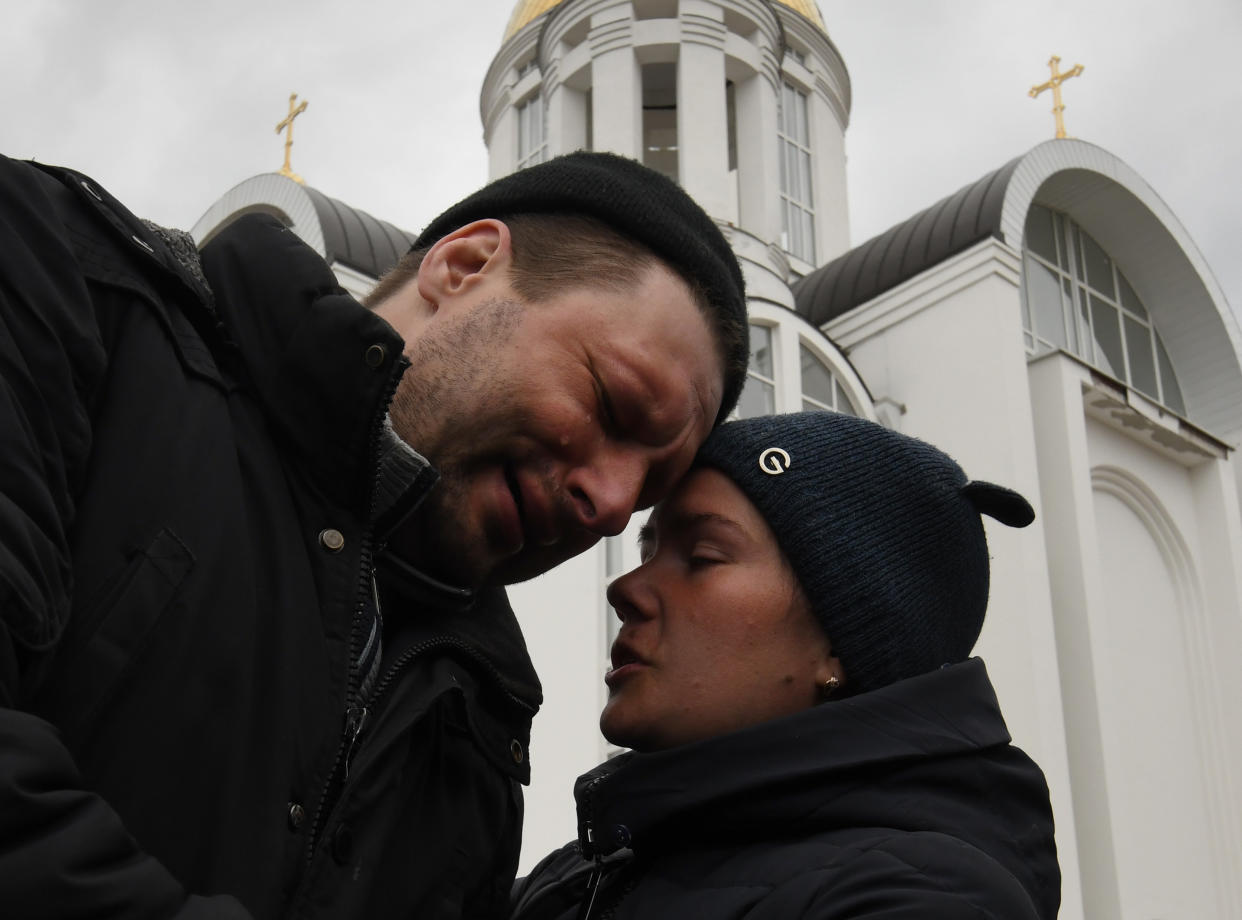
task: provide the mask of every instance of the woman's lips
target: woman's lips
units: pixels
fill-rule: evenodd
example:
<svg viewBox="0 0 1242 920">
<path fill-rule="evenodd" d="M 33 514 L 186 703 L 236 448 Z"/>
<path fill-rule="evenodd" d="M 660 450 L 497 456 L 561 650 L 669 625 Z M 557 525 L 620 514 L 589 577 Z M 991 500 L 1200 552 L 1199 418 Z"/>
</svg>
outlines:
<svg viewBox="0 0 1242 920">
<path fill-rule="evenodd" d="M 638 671 L 649 666 L 645 659 L 641 656 L 625 641 L 619 640 L 612 647 L 610 657 L 612 667 L 605 675 L 605 684 L 611 688 L 626 680 Z"/>
<path fill-rule="evenodd" d="M 610 688 L 614 688 L 640 670 L 647 667 L 644 662 L 633 660 L 615 667 L 606 672 L 604 679 L 605 684 Z"/>
</svg>

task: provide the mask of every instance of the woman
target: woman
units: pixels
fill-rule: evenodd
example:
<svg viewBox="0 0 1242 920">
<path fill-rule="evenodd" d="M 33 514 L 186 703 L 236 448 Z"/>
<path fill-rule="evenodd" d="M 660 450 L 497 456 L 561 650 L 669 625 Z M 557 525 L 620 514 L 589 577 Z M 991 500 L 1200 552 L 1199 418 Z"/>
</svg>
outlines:
<svg viewBox="0 0 1242 920">
<path fill-rule="evenodd" d="M 614 646 L 601 728 L 611 742 L 632 748 L 577 781 L 580 839 L 548 857 L 514 887 L 514 920 L 593 918 L 1053 918 L 1059 906 L 1059 877 L 1047 787 L 1040 769 L 1011 743 L 983 664 L 968 657 L 982 625 L 988 595 L 988 554 L 980 513 L 1023 527 L 1035 517 L 1027 501 L 1008 489 L 967 479 L 956 463 L 932 446 L 856 418 L 827 412 L 755 418 L 722 426 L 704 445 L 691 472 L 653 514 L 641 535 L 642 565 L 614 582 L 607 593 L 623 624 Z"/>
</svg>

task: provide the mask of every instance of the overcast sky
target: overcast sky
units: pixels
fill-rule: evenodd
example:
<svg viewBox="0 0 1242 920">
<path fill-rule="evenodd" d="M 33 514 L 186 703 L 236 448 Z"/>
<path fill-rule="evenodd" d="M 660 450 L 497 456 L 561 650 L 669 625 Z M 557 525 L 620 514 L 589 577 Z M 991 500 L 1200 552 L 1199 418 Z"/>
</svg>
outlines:
<svg viewBox="0 0 1242 920">
<path fill-rule="evenodd" d="M 91 174 L 141 215 L 172 226 L 190 227 L 215 199 L 248 176 L 280 168 L 284 148 L 274 126 L 284 116 L 290 91 L 310 102 L 295 127 L 294 169 L 319 190 L 414 231 L 487 178 L 477 96 L 515 0 L 381 0 L 351 4 L 313 0 L 214 0 L 193 4 L 151 0 L 0 0 L 0 152 L 69 165 Z M 1068 133 L 1104 147 L 1136 169 L 1167 202 L 1205 254 L 1236 311 L 1242 304 L 1242 193 L 1235 173 L 1242 151 L 1242 82 L 1235 65 L 1242 37 L 1242 3 L 1237 0 L 1039 0 L 819 0 L 829 34 L 846 61 L 853 85 L 853 110 L 847 138 L 852 240 L 858 244 L 1053 135 L 1051 99 L 1028 99 L 1027 89 L 1047 79 L 1051 53 L 1086 72 L 1064 86 Z"/>
</svg>

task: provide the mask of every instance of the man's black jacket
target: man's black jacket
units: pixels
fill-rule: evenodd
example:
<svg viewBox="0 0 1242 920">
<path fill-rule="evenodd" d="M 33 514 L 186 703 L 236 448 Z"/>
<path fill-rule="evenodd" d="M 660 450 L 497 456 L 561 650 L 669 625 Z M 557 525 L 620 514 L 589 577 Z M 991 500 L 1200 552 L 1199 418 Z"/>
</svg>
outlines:
<svg viewBox="0 0 1242 920">
<path fill-rule="evenodd" d="M 203 266 L 211 293 L 162 240 L 84 176 L 0 159 L 0 915 L 7 917 L 446 917 L 487 915 L 502 905 L 517 857 L 529 725 L 540 691 L 504 595 L 473 598 L 439 590 L 375 550 L 371 516 L 379 436 L 388 401 L 406 362 L 394 330 L 341 291 L 325 263 L 272 217 L 243 217 L 204 248 Z M 374 565 L 384 590 L 386 674 L 361 720 L 354 669 L 360 605 Z M 428 466 L 408 484 L 407 507 L 435 483 Z"/>
</svg>

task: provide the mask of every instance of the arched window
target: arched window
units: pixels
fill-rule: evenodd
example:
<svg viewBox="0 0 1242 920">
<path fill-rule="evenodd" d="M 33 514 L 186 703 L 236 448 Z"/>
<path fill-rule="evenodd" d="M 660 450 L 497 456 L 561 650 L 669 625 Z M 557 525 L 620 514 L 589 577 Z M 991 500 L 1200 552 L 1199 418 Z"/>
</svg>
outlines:
<svg viewBox="0 0 1242 920">
<path fill-rule="evenodd" d="M 806 410 L 836 411 L 844 414 L 857 415 L 857 410 L 837 378 L 823 361 L 810 349 L 804 344 L 800 344 L 799 349 L 800 355 L 802 390 L 802 408 Z"/>
<path fill-rule="evenodd" d="M 736 412 L 737 417 L 745 418 L 800 410 L 826 410 L 858 415 L 858 410 L 835 373 L 793 329 L 784 330 L 785 346 L 783 350 L 778 346 L 782 335 L 781 327 L 751 323 L 750 328 L 750 355 L 747 379 Z M 781 353 L 790 354 L 793 350 L 793 341 L 797 342 L 799 365 L 797 377 L 783 371 L 779 364 Z"/>
<path fill-rule="evenodd" d="M 1034 354 L 1057 348 L 1070 352 L 1181 415 L 1185 415 L 1185 404 L 1171 361 L 1146 308 L 1125 277 L 1102 247 L 1067 215 L 1033 204 L 1026 220 L 1023 265 L 1023 316 L 1027 349 Z"/>
<path fill-rule="evenodd" d="M 787 82 L 783 82 L 780 100 L 778 138 L 780 153 L 780 187 L 785 249 L 797 258 L 813 264 L 815 259 L 814 211 L 812 181 L 812 163 L 807 94 Z"/>
<path fill-rule="evenodd" d="M 750 355 L 746 382 L 736 410 L 738 417 L 743 418 L 774 414 L 776 410 L 776 391 L 775 364 L 773 350 L 773 332 L 772 327 L 750 324 Z"/>
</svg>

